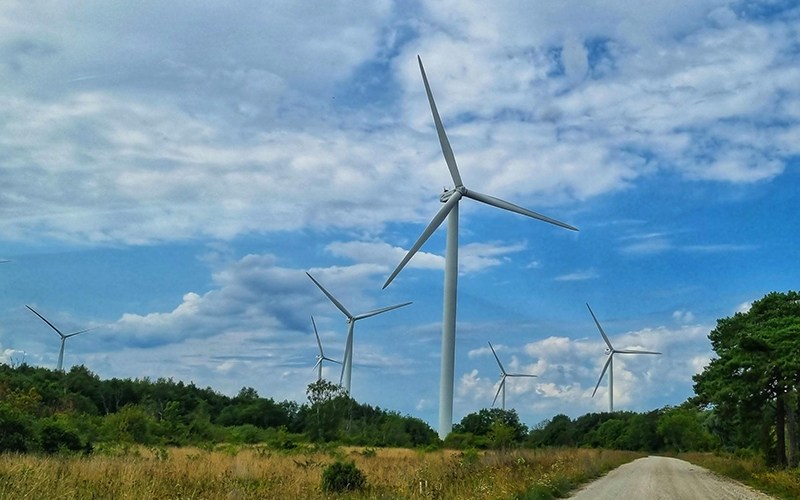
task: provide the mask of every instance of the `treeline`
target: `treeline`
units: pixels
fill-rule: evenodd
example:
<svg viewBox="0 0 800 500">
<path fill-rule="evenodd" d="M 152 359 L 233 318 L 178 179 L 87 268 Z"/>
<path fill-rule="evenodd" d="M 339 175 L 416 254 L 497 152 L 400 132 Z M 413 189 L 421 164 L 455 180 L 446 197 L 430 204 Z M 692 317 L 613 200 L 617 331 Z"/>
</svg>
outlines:
<svg viewBox="0 0 800 500">
<path fill-rule="evenodd" d="M 576 447 L 599 448 L 651 452 L 711 451 L 718 448 L 721 441 L 711 433 L 712 412 L 701 410 L 691 404 L 687 403 L 679 407 L 669 407 L 645 413 L 623 412 L 586 414 L 573 420 L 567 415 L 558 415 L 541 423 L 529 430 L 521 423 L 513 410 L 486 409 L 466 416 L 446 439 L 445 444 L 453 447 L 498 448 L 515 446 L 532 448 L 549 447 Z"/>
<path fill-rule="evenodd" d="M 98 443 L 123 443 L 160 446 L 206 445 L 216 443 L 264 443 L 277 448 L 292 448 L 303 442 L 335 441 L 344 444 L 411 447 L 431 445 L 439 441 L 435 433 L 423 420 L 355 402 L 339 386 L 323 381 L 309 385 L 307 405 L 260 397 L 254 389 L 245 387 L 233 398 L 212 390 L 169 379 L 118 379 L 102 380 L 83 366 L 75 366 L 67 373 L 22 364 L 16 368 L 0 363 L 0 451 L 27 452 L 91 451 Z"/>
<path fill-rule="evenodd" d="M 205 446 L 216 443 L 250 444 L 261 443 L 276 449 L 290 449 L 305 443 L 334 443 L 369 446 L 476 448 L 543 447 L 590 447 L 645 451 L 681 451 L 714 449 L 720 442 L 710 432 L 713 413 L 689 406 L 663 409 L 644 414 L 626 412 L 589 414 L 573 420 L 562 414 L 529 429 L 513 410 L 485 409 L 465 416 L 443 443 L 427 423 L 419 419 L 357 402 L 348 396 L 342 387 L 324 380 L 309 384 L 305 404 L 260 397 L 254 388 L 243 387 L 235 397 L 229 397 L 213 390 L 169 379 L 118 379 L 102 380 L 83 366 L 76 366 L 66 373 L 39 367 L 0 365 L 0 451 L 29 452 L 91 452 L 94 446 L 112 444 L 138 444 L 150 446 Z"/>
</svg>

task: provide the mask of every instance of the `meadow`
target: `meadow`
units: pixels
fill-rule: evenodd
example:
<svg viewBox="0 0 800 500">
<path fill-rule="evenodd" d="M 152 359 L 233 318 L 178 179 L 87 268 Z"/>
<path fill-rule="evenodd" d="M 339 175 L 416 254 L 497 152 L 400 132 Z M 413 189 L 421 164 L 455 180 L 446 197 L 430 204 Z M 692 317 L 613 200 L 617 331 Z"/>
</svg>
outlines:
<svg viewBox="0 0 800 500">
<path fill-rule="evenodd" d="M 716 473 L 736 480 L 778 498 L 791 499 L 800 498 L 800 468 L 780 469 L 768 466 L 761 455 L 749 453 L 732 454 L 728 453 L 701 453 L 693 452 L 677 454 L 676 457 L 708 469 Z"/>
<path fill-rule="evenodd" d="M 587 449 L 484 451 L 423 451 L 395 448 L 303 448 L 290 452 L 279 452 L 256 446 L 245 447 L 224 446 L 213 449 L 124 447 L 101 450 L 86 456 L 66 455 L 0 454 L 0 498 L 41 498 L 64 499 L 105 498 L 124 499 L 155 498 L 208 499 L 290 498 L 299 499 L 328 498 L 398 498 L 485 499 L 524 498 L 531 499 L 559 497 L 578 486 L 642 455 L 634 452 Z M 360 491 L 333 495 L 323 490 L 321 480 L 324 468 L 337 461 L 352 461 L 366 476 L 366 486 Z"/>
</svg>

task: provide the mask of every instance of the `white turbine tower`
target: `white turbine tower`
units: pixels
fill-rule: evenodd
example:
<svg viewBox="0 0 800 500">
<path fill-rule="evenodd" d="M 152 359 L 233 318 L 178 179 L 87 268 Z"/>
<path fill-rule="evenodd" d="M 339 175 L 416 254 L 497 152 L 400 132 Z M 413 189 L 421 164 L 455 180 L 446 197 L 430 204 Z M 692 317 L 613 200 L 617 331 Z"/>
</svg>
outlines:
<svg viewBox="0 0 800 500">
<path fill-rule="evenodd" d="M 63 363 L 63 359 L 65 347 L 65 343 L 66 339 L 91 330 L 91 328 L 67 334 L 62 333 L 61 331 L 39 313 L 30 306 L 26 305 L 27 308 L 42 320 L 48 325 L 60 336 L 61 342 L 60 347 L 57 367 L 57 371 L 62 371 Z"/>
<path fill-rule="evenodd" d="M 411 304 L 413 302 L 407 302 L 355 315 L 351 314 L 344 306 L 313 277 L 310 273 L 306 272 L 308 276 L 339 310 L 346 316 L 348 324 L 348 331 L 345 350 L 342 374 L 340 378 L 340 385 L 343 385 L 348 394 L 350 393 L 351 382 L 352 364 L 353 335 L 354 325 L 356 321 L 373 316 Z"/>
<path fill-rule="evenodd" d="M 319 354 L 316 356 L 317 360 L 316 364 L 314 365 L 314 369 L 318 369 L 318 381 L 322 380 L 323 376 L 323 362 L 324 360 L 339 364 L 343 364 L 341 362 L 325 356 L 315 322 L 313 316 L 311 316 L 312 323 L 317 342 L 319 349 Z"/>
<path fill-rule="evenodd" d="M 636 350 L 619 350 L 614 348 L 599 322 L 587 302 L 587 307 L 603 339 L 607 345 L 605 353 L 609 355 L 604 366 L 592 395 L 593 398 L 596 393 L 600 383 L 607 369 L 609 370 L 609 412 L 613 412 L 613 358 L 614 354 L 643 354 L 658 355 L 662 354 L 659 352 Z"/>
<path fill-rule="evenodd" d="M 443 297 L 442 350 L 441 359 L 439 425 L 439 437 L 443 440 L 452 428 L 455 344 L 456 305 L 457 301 L 458 247 L 458 204 L 463 196 L 492 206 L 573 230 L 578 230 L 574 227 L 497 198 L 470 190 L 465 187 L 460 176 L 452 149 L 450 145 L 436 107 L 421 60 L 418 55 L 419 65 L 442 151 L 455 187 L 441 195 L 440 199 L 444 204 L 400 263 L 386 281 L 383 287 L 387 287 L 413 256 L 447 217 L 447 232 Z"/>
<path fill-rule="evenodd" d="M 500 384 L 494 398 L 492 405 L 493 407 L 496 402 L 498 395 L 502 392 L 502 409 L 505 410 L 505 385 L 507 377 L 529 377 L 534 378 L 538 376 L 530 374 L 511 374 L 506 372 L 500 360 L 492 346 L 491 342 L 488 343 L 490 347 L 501 371 L 501 375 Z"/>
</svg>

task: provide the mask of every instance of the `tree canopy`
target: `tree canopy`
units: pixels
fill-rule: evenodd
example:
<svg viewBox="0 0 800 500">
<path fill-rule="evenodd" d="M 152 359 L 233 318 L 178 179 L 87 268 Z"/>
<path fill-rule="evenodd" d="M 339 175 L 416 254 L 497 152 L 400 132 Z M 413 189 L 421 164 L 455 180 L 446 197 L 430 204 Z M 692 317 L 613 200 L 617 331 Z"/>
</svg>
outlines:
<svg viewBox="0 0 800 500">
<path fill-rule="evenodd" d="M 704 371 L 693 378 L 698 402 L 715 413 L 717 432 L 727 448 L 760 447 L 775 465 L 797 465 L 797 433 L 796 416 L 798 408 L 797 390 L 800 383 L 800 293 L 791 291 L 784 293 L 773 292 L 753 303 L 749 310 L 718 320 L 716 328 L 710 332 L 709 339 L 716 355 Z M 787 437 L 790 445 L 787 451 Z"/>
</svg>

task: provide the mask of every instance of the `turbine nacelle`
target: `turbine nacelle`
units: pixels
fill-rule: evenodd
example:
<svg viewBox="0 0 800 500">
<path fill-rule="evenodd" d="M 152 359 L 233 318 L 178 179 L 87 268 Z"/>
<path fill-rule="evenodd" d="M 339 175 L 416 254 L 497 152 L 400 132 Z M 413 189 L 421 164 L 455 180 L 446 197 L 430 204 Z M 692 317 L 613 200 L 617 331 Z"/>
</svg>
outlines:
<svg viewBox="0 0 800 500">
<path fill-rule="evenodd" d="M 461 187 L 456 187 L 452 189 L 446 190 L 440 195 L 440 202 L 445 203 L 452 197 L 457 193 L 459 198 L 463 197 L 467 193 L 467 189 L 463 186 L 459 186 Z"/>
</svg>

